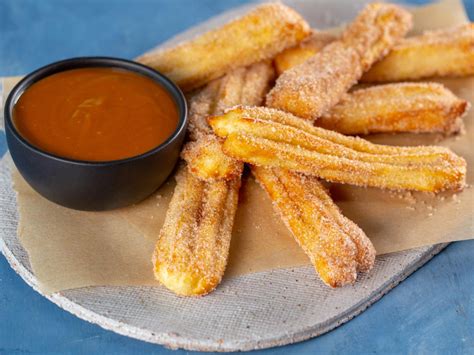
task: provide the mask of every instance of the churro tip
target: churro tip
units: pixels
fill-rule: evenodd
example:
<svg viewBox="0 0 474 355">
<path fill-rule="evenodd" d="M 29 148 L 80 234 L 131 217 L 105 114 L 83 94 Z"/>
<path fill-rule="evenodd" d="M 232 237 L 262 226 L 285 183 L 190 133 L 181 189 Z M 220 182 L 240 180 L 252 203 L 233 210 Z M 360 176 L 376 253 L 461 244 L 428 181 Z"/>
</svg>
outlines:
<svg viewBox="0 0 474 355">
<path fill-rule="evenodd" d="M 187 270 L 171 270 L 162 264 L 156 263 L 154 266 L 154 270 L 155 278 L 164 286 L 179 296 L 202 296 L 212 291 L 218 284 L 220 280 L 211 280 L 198 274 L 198 273 Z"/>
</svg>

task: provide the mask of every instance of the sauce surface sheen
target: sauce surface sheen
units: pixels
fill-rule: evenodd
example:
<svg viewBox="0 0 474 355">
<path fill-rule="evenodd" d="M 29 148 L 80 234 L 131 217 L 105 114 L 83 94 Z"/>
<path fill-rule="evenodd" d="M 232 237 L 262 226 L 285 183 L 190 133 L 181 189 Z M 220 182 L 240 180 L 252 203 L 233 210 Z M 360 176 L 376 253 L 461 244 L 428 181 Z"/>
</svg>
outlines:
<svg viewBox="0 0 474 355">
<path fill-rule="evenodd" d="M 62 157 L 88 161 L 109 161 L 127 158 L 139 155 L 151 150 L 169 138 L 177 128 L 179 119 L 177 105 L 167 90 L 151 79 L 134 72 L 112 68 L 80 68 L 66 71 L 51 75 L 31 85 L 20 97 L 13 109 L 13 122 L 19 133 L 31 144 L 45 151 Z"/>
</svg>

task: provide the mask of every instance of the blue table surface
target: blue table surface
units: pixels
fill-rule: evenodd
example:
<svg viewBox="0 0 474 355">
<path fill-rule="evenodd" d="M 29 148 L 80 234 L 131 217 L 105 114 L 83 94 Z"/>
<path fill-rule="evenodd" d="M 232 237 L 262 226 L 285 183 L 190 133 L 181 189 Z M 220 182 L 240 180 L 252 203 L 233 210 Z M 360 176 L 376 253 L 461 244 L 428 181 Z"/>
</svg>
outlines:
<svg viewBox="0 0 474 355">
<path fill-rule="evenodd" d="M 245 0 L 216 1 L 212 0 L 160 0 L 156 1 L 146 0 L 88 0 L 78 1 L 56 0 L 0 0 L 0 76 L 21 75 L 43 65 L 63 58 L 87 55 L 104 55 L 132 58 L 173 35 L 212 16 L 247 1 Z M 374 353 L 451 354 L 474 353 L 474 280 L 472 263 L 474 259 L 474 241 L 464 241 L 453 244 L 362 314 L 350 322 L 323 336 L 294 345 L 260 351 L 254 354 Z M 57 307 L 31 289 L 9 266 L 5 258 L 0 257 L 0 353 L 80 353 L 97 354 L 108 353 L 119 354 L 143 353 L 166 354 L 173 352 L 162 347 L 121 336 L 81 320 Z M 474 0 L 467 0 L 465 4 L 472 20 L 474 16 Z M 0 156 L 7 151 L 3 131 L 0 135 Z M 184 354 L 189 352 L 179 351 L 172 354 Z M 426 3 L 422 0 L 410 3 Z"/>
</svg>

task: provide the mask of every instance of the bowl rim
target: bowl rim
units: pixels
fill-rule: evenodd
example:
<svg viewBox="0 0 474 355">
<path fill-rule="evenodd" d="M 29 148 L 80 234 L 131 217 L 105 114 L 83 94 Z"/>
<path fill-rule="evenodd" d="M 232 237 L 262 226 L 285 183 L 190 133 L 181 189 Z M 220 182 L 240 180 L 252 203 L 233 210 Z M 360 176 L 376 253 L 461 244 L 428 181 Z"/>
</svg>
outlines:
<svg viewBox="0 0 474 355">
<path fill-rule="evenodd" d="M 54 62 L 39 68 L 22 78 L 13 88 L 10 92 L 5 102 L 4 111 L 4 119 L 5 125 L 11 132 L 16 139 L 28 148 L 36 153 L 48 158 L 59 161 L 78 165 L 103 166 L 107 166 L 121 164 L 131 162 L 145 158 L 154 154 L 166 148 L 186 130 L 189 118 L 187 103 L 184 95 L 180 88 L 170 79 L 160 72 L 152 68 L 131 60 L 114 57 L 100 56 L 88 56 L 84 57 L 75 57 Z M 176 128 L 173 132 L 166 140 L 155 147 L 141 154 L 121 159 L 102 161 L 93 161 L 69 158 L 57 155 L 46 151 L 30 143 L 19 133 L 14 124 L 12 119 L 14 107 L 21 95 L 33 84 L 51 75 L 61 72 L 76 69 L 86 68 L 101 67 L 117 68 L 134 72 L 140 75 L 146 76 L 165 89 L 173 99 L 177 106 L 179 111 L 178 124 Z"/>
</svg>

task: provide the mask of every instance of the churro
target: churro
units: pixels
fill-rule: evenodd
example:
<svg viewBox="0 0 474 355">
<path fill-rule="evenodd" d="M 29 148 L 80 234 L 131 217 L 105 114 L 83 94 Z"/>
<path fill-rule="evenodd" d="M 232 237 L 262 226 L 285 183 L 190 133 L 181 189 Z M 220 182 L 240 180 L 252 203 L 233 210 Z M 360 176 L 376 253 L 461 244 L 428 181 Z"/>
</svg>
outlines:
<svg viewBox="0 0 474 355">
<path fill-rule="evenodd" d="M 441 84 L 433 83 L 401 83 L 397 84 L 389 84 L 356 90 L 344 96 L 339 103 L 315 121 L 315 125 L 349 135 L 377 133 L 383 132 L 388 133 L 404 132 L 423 133 L 436 132 L 450 134 L 458 132 L 462 126 L 462 117 L 470 107 L 469 103 L 457 97 Z"/>
<path fill-rule="evenodd" d="M 193 175 L 205 180 L 221 178 L 230 179 L 240 176 L 242 172 L 243 166 L 242 162 L 226 155 L 222 150 L 222 143 L 219 138 L 213 135 L 209 134 L 197 141 L 187 143 L 182 151 L 181 156 L 187 163 L 188 168 Z"/>
<path fill-rule="evenodd" d="M 366 81 L 385 81 L 389 74 L 410 79 L 434 75 L 465 75 L 473 72 L 472 55 L 472 25 L 455 29 L 431 32 L 406 40 L 402 40 L 411 26 L 411 15 L 397 5 L 374 3 L 367 6 L 339 37 L 317 32 L 304 41 L 311 31 L 305 21 L 294 11 L 281 4 L 264 4 L 244 16 L 191 41 L 144 56 L 139 60 L 164 72 L 187 91 L 204 86 L 189 97 L 189 140 L 182 152 L 183 163 L 177 174 L 177 183 L 153 257 L 155 278 L 178 295 L 193 296 L 208 294 L 221 282 L 226 267 L 244 162 L 252 164 L 251 170 L 270 198 L 297 242 L 307 254 L 323 282 L 334 288 L 355 282 L 358 272 L 367 272 L 374 266 L 375 250 L 369 239 L 355 223 L 344 217 L 319 180 L 394 190 L 411 190 L 437 193 L 444 190 L 461 190 L 465 187 L 466 161 L 447 148 L 434 146 L 402 147 L 378 145 L 360 138 L 340 134 L 366 134 L 376 132 L 438 132 L 449 134 L 460 131 L 463 115 L 470 106 L 441 85 L 432 83 L 407 83 L 384 85 L 347 92 L 364 75 Z M 285 49 L 274 61 L 277 70 L 283 72 L 267 95 L 275 75 L 270 60 Z M 424 55 L 428 58 L 427 67 L 420 67 Z M 260 107 L 266 94 L 266 107 Z"/>
<path fill-rule="evenodd" d="M 382 82 L 412 80 L 436 76 L 465 76 L 474 74 L 474 24 L 470 23 L 446 29 L 426 32 L 421 35 L 401 39 L 383 59 L 376 63 L 362 76 L 361 81 L 366 82 Z M 279 75 L 295 66 L 300 64 L 320 51 L 327 45 L 338 38 L 330 34 L 313 30 L 313 34 L 299 44 L 282 52 L 275 57 L 275 67 Z"/>
<path fill-rule="evenodd" d="M 285 71 L 293 67 L 302 63 L 319 52 L 330 43 L 335 41 L 338 37 L 332 34 L 315 30 L 313 30 L 310 36 L 295 46 L 287 49 L 277 55 L 274 59 L 274 63 L 277 75 L 281 75 Z"/>
<path fill-rule="evenodd" d="M 421 35 L 405 39 L 395 46 L 390 53 L 381 61 L 377 63 L 360 79 L 365 82 L 382 82 L 412 80 L 437 76 L 465 76 L 474 74 L 474 24 L 470 23 L 452 28 L 426 32 Z"/>
<path fill-rule="evenodd" d="M 219 28 L 205 33 L 192 40 L 185 42 L 173 47 L 157 50 L 138 58 L 137 60 L 160 71 L 174 81 L 186 92 L 199 87 L 227 73 L 236 68 L 250 65 L 263 60 L 271 59 L 278 53 L 297 44 L 311 33 L 309 26 L 299 14 L 290 8 L 280 3 L 268 3 L 257 7 L 247 14 L 228 23 Z"/>
<path fill-rule="evenodd" d="M 227 156 L 222 152 L 221 143 L 214 135 L 206 120 L 208 116 L 222 113 L 225 109 L 240 104 L 253 106 L 260 105 L 266 92 L 267 92 L 274 77 L 274 71 L 270 62 L 264 61 L 245 68 L 236 69 L 225 76 L 208 84 L 202 91 L 190 100 L 190 119 L 188 131 L 193 142 L 188 143 L 183 150 L 182 157 L 186 161 L 191 172 L 202 179 L 225 178 L 241 175 L 242 163 Z"/>
<path fill-rule="evenodd" d="M 362 186 L 369 186 L 395 190 L 414 190 L 430 192 L 437 192 L 448 189 L 459 190 L 465 186 L 466 161 L 447 148 L 434 146 L 416 147 L 398 147 L 373 144 L 361 138 L 345 136 L 339 133 L 321 128 L 283 111 L 263 107 L 253 108 L 241 108 L 228 111 L 224 115 L 211 117 L 209 121 L 215 133 L 219 136 L 225 138 L 223 149 L 226 154 L 254 165 L 285 168 L 320 177 L 329 181 Z"/>
<path fill-rule="evenodd" d="M 165 221 L 160 233 L 153 257 L 154 272 L 156 279 L 176 294 L 185 296 L 202 295 L 210 292 L 220 283 L 226 266 L 234 217 L 237 206 L 240 177 L 228 180 L 223 179 L 207 183 L 193 176 L 184 166 L 176 175 L 177 184 L 166 215 Z"/>
<path fill-rule="evenodd" d="M 406 10 L 391 4 L 374 3 L 367 6 L 345 30 L 340 40 L 335 41 L 325 47 L 318 53 L 304 62 L 283 73 L 277 80 L 275 86 L 267 96 L 267 106 L 284 110 L 306 119 L 315 119 L 320 116 L 340 100 L 344 93 L 359 80 L 362 75 L 372 64 L 386 55 L 389 51 L 407 32 L 411 27 L 412 21 L 411 16 Z"/>
<path fill-rule="evenodd" d="M 273 78 L 273 70 L 270 62 L 260 62 L 249 67 L 235 70 L 224 77 L 211 83 L 190 100 L 190 124 L 188 128 L 191 138 L 197 140 L 187 145 L 183 155 L 190 166 L 181 168 L 177 178 L 177 186 L 167 212 L 166 218 L 157 243 L 153 259 L 155 277 L 166 287 L 179 295 L 192 296 L 202 295 L 211 292 L 221 281 L 227 261 L 233 222 L 237 206 L 238 194 L 243 163 L 227 156 L 223 153 L 221 143 L 207 125 L 206 118 L 208 114 L 220 113 L 226 108 L 241 103 L 252 105 L 260 103 L 266 93 Z"/>
<path fill-rule="evenodd" d="M 357 271 L 369 271 L 373 266 L 375 259 L 375 250 L 372 244 L 363 231 L 354 223 L 342 215 L 339 209 L 334 203 L 322 185 L 316 178 L 283 169 L 258 167 L 254 166 L 252 171 L 258 181 L 267 192 L 272 200 L 275 208 L 278 212 L 298 243 L 308 256 L 322 280 L 331 287 L 338 287 L 356 281 Z"/>
</svg>

